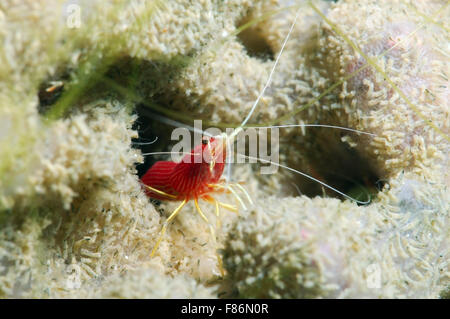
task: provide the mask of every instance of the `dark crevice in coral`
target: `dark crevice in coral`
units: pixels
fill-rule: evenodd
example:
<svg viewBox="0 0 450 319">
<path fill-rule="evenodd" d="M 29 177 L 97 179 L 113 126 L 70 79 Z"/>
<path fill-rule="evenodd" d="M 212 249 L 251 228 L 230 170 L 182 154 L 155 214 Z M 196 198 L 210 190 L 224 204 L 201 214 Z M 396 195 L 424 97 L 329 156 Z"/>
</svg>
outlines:
<svg viewBox="0 0 450 319">
<path fill-rule="evenodd" d="M 156 111 L 152 110 L 144 104 L 140 104 L 135 108 L 135 113 L 138 117 L 134 124 L 133 129 L 137 131 L 139 136 L 138 138 L 133 140 L 133 147 L 141 150 L 142 154 L 145 154 L 153 152 L 165 152 L 170 151 L 171 142 L 171 133 L 174 127 L 156 120 L 156 116 L 160 117 L 164 117 L 164 115 L 160 114 Z M 167 160 L 171 155 L 144 155 L 144 163 L 136 165 L 139 177 L 142 177 L 146 172 L 156 161 Z"/>
<path fill-rule="evenodd" d="M 307 167 L 302 167 L 298 169 L 336 189 L 352 198 L 363 202 L 375 198 L 378 192 L 382 190 L 387 183 L 378 176 L 363 157 L 347 144 L 340 140 L 342 134 L 330 134 L 324 130 L 317 130 L 314 134 L 308 135 L 307 139 L 297 143 L 297 145 L 312 145 L 313 149 L 308 151 L 310 148 L 303 149 L 302 153 L 308 163 Z M 302 176 L 294 175 L 292 181 L 298 188 L 302 194 L 311 197 L 320 196 L 335 197 L 343 200 L 347 199 L 338 193 Z M 289 164 L 292 167 L 297 168 L 295 159 L 292 159 Z"/>
<path fill-rule="evenodd" d="M 164 59 L 152 61 L 126 57 L 117 61 L 105 74 L 110 88 L 115 89 L 120 93 L 131 99 L 139 98 L 143 101 L 151 99 L 156 95 L 161 94 L 170 88 L 170 84 L 178 77 L 182 69 L 186 67 L 191 61 L 191 56 L 176 56 L 170 59 Z M 110 80 L 114 81 L 117 86 L 111 85 Z"/>
<path fill-rule="evenodd" d="M 271 47 L 265 38 L 264 38 L 260 29 L 261 28 L 258 24 L 255 26 L 249 27 L 239 33 L 237 37 L 244 46 L 248 55 L 259 59 L 263 61 L 274 60 L 274 53 Z M 237 24 L 237 28 L 242 26 L 251 21 L 251 18 L 246 17 Z"/>
<path fill-rule="evenodd" d="M 100 62 L 93 67 L 88 73 L 84 72 L 85 65 L 89 65 L 89 61 L 80 64 L 80 70 L 73 70 L 61 68 L 54 76 L 50 77 L 40 84 L 38 94 L 39 102 L 38 109 L 40 114 L 44 115 L 59 103 L 69 104 L 64 110 L 69 109 L 74 106 L 103 98 L 115 98 L 120 99 L 124 102 L 138 103 L 150 99 L 154 96 L 166 91 L 170 84 L 190 62 L 192 54 L 184 56 L 178 56 L 151 61 L 129 57 L 111 58 L 104 62 Z M 69 97 L 66 101 L 63 97 Z"/>
<path fill-rule="evenodd" d="M 174 104 L 169 102 L 165 99 L 155 97 L 155 99 L 137 105 L 134 112 L 138 117 L 134 124 L 133 129 L 138 132 L 139 137 L 133 140 L 133 147 L 141 150 L 142 154 L 154 152 L 170 152 L 173 146 L 182 140 L 172 140 L 172 134 L 173 130 L 180 127 L 184 127 L 184 123 L 175 119 L 160 110 L 175 110 Z M 171 160 L 171 154 L 162 154 L 160 155 L 144 155 L 144 163 L 136 165 L 139 178 L 157 161 Z M 187 125 L 192 127 L 193 123 L 187 123 Z M 192 139 L 191 142 L 191 148 L 194 147 Z M 178 103 L 183 99 L 180 96 Z M 190 102 L 186 100 L 186 106 Z M 187 118 L 183 121 L 187 122 Z M 192 132 L 190 135 L 193 138 Z M 203 127 L 205 130 L 207 127 Z"/>
</svg>

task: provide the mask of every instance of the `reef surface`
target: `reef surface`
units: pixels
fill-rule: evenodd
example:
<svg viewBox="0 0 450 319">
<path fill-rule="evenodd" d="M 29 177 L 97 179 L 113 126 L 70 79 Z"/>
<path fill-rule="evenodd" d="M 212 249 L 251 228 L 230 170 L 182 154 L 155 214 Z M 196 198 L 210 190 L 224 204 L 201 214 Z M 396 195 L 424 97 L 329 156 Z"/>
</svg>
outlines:
<svg viewBox="0 0 450 319">
<path fill-rule="evenodd" d="M 449 6 L 447 1 L 354 1 L 320 2 L 263 0 L 259 1 L 174 0 L 170 1 L 111 1 L 9 0 L 0 2 L 0 248 L 0 298 L 206 298 L 229 297 L 256 298 L 437 298 L 445 295 L 450 284 L 449 251 L 449 75 Z M 223 210 L 216 230 L 217 244 L 211 238 L 209 228 L 189 203 L 168 229 L 155 257 L 149 257 L 163 224 L 178 203 L 149 201 L 142 188 L 137 168 L 148 167 L 152 160 L 141 154 L 147 151 L 169 151 L 171 127 L 148 115 L 148 109 L 180 122 L 199 118 L 222 127 L 245 118 L 266 81 L 297 11 L 299 15 L 268 89 L 249 122 L 253 124 L 313 124 L 336 125 L 367 132 L 376 136 L 324 128 L 280 129 L 280 163 L 313 176 L 352 196 L 373 195 L 370 205 L 358 205 L 289 170 L 279 169 L 276 174 L 263 175 L 258 164 L 246 163 L 232 167 L 232 180 L 243 181 L 254 205 L 236 214 Z M 140 150 L 133 143 L 148 129 L 159 141 Z M 214 205 L 200 203 L 207 216 L 216 224 Z M 217 194 L 220 201 L 235 204 L 232 194 Z M 225 277 L 221 279 L 217 252 L 223 260 Z"/>
</svg>

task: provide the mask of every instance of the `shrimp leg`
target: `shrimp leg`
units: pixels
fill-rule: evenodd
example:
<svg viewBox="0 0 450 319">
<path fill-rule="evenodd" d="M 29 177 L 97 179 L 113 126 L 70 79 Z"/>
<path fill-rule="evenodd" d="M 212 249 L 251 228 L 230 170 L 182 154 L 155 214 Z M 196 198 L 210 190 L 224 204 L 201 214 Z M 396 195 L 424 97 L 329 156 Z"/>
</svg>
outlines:
<svg viewBox="0 0 450 319">
<path fill-rule="evenodd" d="M 161 242 L 167 228 L 167 226 L 176 216 L 187 202 L 187 198 L 183 200 L 183 201 L 168 218 L 165 222 L 162 229 L 159 237 L 156 244 L 153 249 L 150 256 L 153 257 L 155 253 Z"/>
<path fill-rule="evenodd" d="M 244 193 L 247 199 L 251 206 L 255 205 L 254 204 L 250 196 L 244 187 L 238 183 L 233 183 L 229 185 L 231 186 L 229 187 L 234 186 L 236 187 Z"/>
<path fill-rule="evenodd" d="M 151 191 L 155 193 L 169 198 L 170 199 L 176 199 L 176 196 L 172 195 L 157 189 L 152 187 L 148 185 L 143 185 Z"/>
</svg>

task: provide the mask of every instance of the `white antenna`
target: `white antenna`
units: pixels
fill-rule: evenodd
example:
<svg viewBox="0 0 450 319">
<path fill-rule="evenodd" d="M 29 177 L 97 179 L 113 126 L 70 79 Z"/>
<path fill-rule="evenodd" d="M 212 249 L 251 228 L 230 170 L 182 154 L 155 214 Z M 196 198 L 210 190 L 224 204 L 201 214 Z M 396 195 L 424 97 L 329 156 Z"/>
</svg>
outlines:
<svg viewBox="0 0 450 319">
<path fill-rule="evenodd" d="M 227 141 L 232 139 L 238 134 L 242 131 L 243 125 L 244 127 L 254 112 L 260 100 L 264 94 L 270 83 L 275 70 L 289 38 L 292 32 L 298 18 L 300 11 L 300 7 L 296 12 L 296 14 L 293 22 L 291 25 L 288 33 L 277 56 L 268 78 L 264 87 L 255 101 L 249 113 L 238 128 L 236 128 L 232 134 L 227 138 Z M 228 151 L 227 154 L 226 180 L 230 182 L 231 174 L 231 165 L 230 154 Z M 228 147 L 229 142 L 226 146 Z"/>
<path fill-rule="evenodd" d="M 300 11 L 300 8 L 298 8 L 294 20 L 286 37 L 278 54 L 267 81 L 263 89 L 255 101 L 249 113 L 245 119 L 243 121 L 240 126 L 241 127 L 245 126 L 255 110 L 260 100 L 264 94 L 271 81 L 273 74 L 275 70 L 289 38 L 292 32 L 299 15 Z"/>
<path fill-rule="evenodd" d="M 352 132 L 360 134 L 363 134 L 371 136 L 377 136 L 376 134 L 372 133 L 370 133 L 358 130 L 339 126 L 332 125 L 316 124 L 287 124 L 285 125 L 264 126 L 258 126 L 250 127 L 252 126 L 247 126 L 247 128 L 255 128 L 259 129 L 264 128 L 281 128 L 302 127 L 318 127 L 327 128 L 338 129 Z"/>
<path fill-rule="evenodd" d="M 258 160 L 264 163 L 272 164 L 279 167 L 289 170 L 295 173 L 303 176 L 322 185 L 323 186 L 333 191 L 350 200 L 358 203 L 359 204 L 365 205 L 370 203 L 371 202 L 370 195 L 368 200 L 366 201 L 361 201 L 351 197 L 331 186 L 309 175 L 298 170 L 292 168 L 285 165 L 274 162 L 257 157 L 248 156 L 243 154 L 238 154 L 236 155 L 241 156 L 250 159 Z"/>
</svg>

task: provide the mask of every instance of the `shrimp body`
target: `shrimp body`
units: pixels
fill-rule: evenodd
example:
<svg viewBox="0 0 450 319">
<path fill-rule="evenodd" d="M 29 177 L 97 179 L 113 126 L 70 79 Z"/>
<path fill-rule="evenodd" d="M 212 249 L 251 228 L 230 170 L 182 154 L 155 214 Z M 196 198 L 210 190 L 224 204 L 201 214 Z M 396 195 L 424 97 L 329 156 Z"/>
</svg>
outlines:
<svg viewBox="0 0 450 319">
<path fill-rule="evenodd" d="M 171 161 L 158 161 L 142 176 L 141 180 L 146 187 L 146 194 L 151 198 L 176 201 L 197 199 L 214 191 L 214 185 L 218 184 L 224 169 L 226 152 L 222 138 L 211 138 L 202 139 L 202 144 L 198 145 L 178 163 Z"/>
<path fill-rule="evenodd" d="M 198 212 L 209 225 L 209 221 L 200 208 L 198 201 L 199 198 L 215 203 L 217 217 L 219 217 L 219 205 L 234 211 L 238 210 L 234 206 L 222 203 L 213 198 L 209 194 L 226 187 L 220 185 L 221 181 L 221 177 L 225 167 L 226 145 L 224 137 L 211 137 L 202 139 L 202 144 L 198 145 L 178 163 L 171 161 L 161 161 L 157 162 L 142 176 L 141 180 L 145 188 L 146 193 L 149 197 L 162 200 L 183 201 L 167 219 L 164 224 L 157 242 L 152 251 L 151 255 L 153 257 L 163 237 L 168 225 L 176 216 L 187 202 L 194 200 L 195 205 Z M 219 266 L 222 276 L 224 275 L 221 258 L 217 255 Z M 215 234 L 213 229 L 210 224 L 211 235 L 215 244 Z"/>
</svg>

